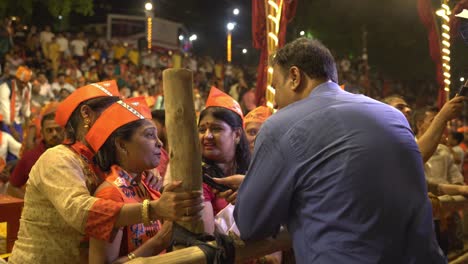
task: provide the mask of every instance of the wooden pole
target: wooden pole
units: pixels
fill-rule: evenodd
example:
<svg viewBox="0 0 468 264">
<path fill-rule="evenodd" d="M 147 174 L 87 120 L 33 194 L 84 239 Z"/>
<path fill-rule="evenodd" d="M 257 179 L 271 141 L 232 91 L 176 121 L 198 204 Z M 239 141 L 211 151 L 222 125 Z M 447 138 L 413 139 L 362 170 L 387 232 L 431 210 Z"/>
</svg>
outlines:
<svg viewBox="0 0 468 264">
<path fill-rule="evenodd" d="M 173 181 L 181 180 L 183 182 L 180 191 L 202 190 L 202 180 L 201 157 L 200 145 L 197 132 L 196 117 L 194 106 L 192 85 L 193 81 L 192 72 L 185 69 L 167 69 L 163 71 L 163 85 L 165 104 L 166 122 L 166 126 L 168 141 L 170 148 L 169 154 L 170 162 L 170 173 Z M 195 233 L 203 233 L 203 222 L 201 220 L 193 223 L 177 223 Z"/>
<path fill-rule="evenodd" d="M 235 257 L 235 263 L 242 263 L 247 260 L 260 257 L 279 251 L 290 249 L 292 244 L 289 234 L 286 230 L 282 230 L 275 239 L 269 238 L 264 240 L 248 242 L 241 244 L 235 243 L 236 248 Z M 152 257 L 135 259 L 128 263 L 135 264 L 147 264 L 156 263 L 179 264 L 206 264 L 206 258 L 203 252 L 197 247 L 190 247 L 187 248 L 164 254 Z"/>
</svg>

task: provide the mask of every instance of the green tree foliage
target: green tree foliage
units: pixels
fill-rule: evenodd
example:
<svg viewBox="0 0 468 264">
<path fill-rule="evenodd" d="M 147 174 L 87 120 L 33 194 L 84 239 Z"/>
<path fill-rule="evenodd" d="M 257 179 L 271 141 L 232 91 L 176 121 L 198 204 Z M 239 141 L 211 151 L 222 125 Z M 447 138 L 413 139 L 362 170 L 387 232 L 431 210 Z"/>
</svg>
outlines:
<svg viewBox="0 0 468 264">
<path fill-rule="evenodd" d="M 36 5 L 41 5 L 45 6 L 48 11 L 52 16 L 56 17 L 60 15 L 64 17 L 68 17 L 71 12 L 75 12 L 82 15 L 93 15 L 93 0 L 0 0 L 0 17 L 11 16 L 13 15 L 23 17 L 26 21 L 31 16 Z"/>
</svg>

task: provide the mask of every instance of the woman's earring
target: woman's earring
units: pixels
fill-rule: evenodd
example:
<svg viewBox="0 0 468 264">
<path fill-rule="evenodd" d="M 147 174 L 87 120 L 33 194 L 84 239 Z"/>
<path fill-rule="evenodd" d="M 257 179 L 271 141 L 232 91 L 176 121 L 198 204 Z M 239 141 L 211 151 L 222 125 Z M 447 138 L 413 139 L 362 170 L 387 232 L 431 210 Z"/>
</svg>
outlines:
<svg viewBox="0 0 468 264">
<path fill-rule="evenodd" d="M 84 121 L 84 127 L 85 129 L 89 129 L 90 119 L 89 118 L 85 118 Z"/>
</svg>

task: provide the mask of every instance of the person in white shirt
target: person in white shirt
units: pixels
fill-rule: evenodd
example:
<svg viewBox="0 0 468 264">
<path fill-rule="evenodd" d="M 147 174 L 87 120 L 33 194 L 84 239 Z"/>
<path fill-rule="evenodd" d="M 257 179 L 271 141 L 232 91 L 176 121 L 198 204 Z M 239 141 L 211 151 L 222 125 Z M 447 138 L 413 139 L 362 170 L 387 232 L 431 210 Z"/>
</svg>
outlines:
<svg viewBox="0 0 468 264">
<path fill-rule="evenodd" d="M 85 55 L 87 46 L 87 42 L 84 39 L 83 33 L 79 33 L 77 37 L 77 38 L 72 41 L 71 41 L 70 45 L 72 49 L 73 53 L 73 55 L 79 62 L 81 64 Z"/>
<path fill-rule="evenodd" d="M 451 151 L 455 163 L 459 168 L 462 173 L 463 171 L 464 151 L 460 146 L 460 143 L 464 141 L 464 137 L 463 133 L 456 132 L 452 132 L 448 135 L 447 140 L 447 144 Z"/>
<path fill-rule="evenodd" d="M 51 31 L 51 27 L 49 26 L 45 26 L 44 30 L 41 32 L 40 33 L 39 38 L 41 45 L 43 53 L 46 56 L 44 57 L 48 57 L 48 45 L 52 40 L 52 39 L 55 35 Z"/>
<path fill-rule="evenodd" d="M 448 147 L 442 144 L 438 144 L 436 151 L 425 164 L 424 167 L 426 178 L 429 182 L 440 184 L 464 184 L 464 179 Z M 425 133 L 433 121 L 438 112 L 439 109 L 432 107 L 417 110 L 414 116 L 414 122 L 416 137 L 419 138 Z M 442 138 L 438 139 L 442 141 Z"/>
<path fill-rule="evenodd" d="M 65 75 L 62 73 L 58 75 L 58 78 L 56 82 L 52 83 L 52 90 L 56 98 L 57 97 L 58 97 L 61 90 L 64 89 L 70 92 L 71 94 L 74 90 L 75 92 L 75 87 L 65 81 Z"/>
<path fill-rule="evenodd" d="M 3 131 L 0 131 L 0 159 L 3 159 L 3 161 L 6 161 L 8 152 L 9 152 L 14 156 L 17 158 L 19 157 L 19 153 L 21 148 L 21 143 L 16 140 L 9 134 Z M 4 116 L 0 115 L 0 122 L 2 121 L 3 117 Z"/>
<path fill-rule="evenodd" d="M 60 52 L 61 52 L 63 57 L 66 58 L 69 56 L 70 56 L 69 43 L 68 39 L 62 34 L 64 33 L 58 33 L 57 38 L 56 40 L 60 47 Z"/>
<path fill-rule="evenodd" d="M 55 97 L 53 92 L 52 91 L 52 87 L 44 73 L 40 73 L 38 76 L 37 80 L 39 81 L 40 85 L 40 89 L 39 93 L 40 95 L 45 97 L 48 99 L 52 99 Z"/>
</svg>

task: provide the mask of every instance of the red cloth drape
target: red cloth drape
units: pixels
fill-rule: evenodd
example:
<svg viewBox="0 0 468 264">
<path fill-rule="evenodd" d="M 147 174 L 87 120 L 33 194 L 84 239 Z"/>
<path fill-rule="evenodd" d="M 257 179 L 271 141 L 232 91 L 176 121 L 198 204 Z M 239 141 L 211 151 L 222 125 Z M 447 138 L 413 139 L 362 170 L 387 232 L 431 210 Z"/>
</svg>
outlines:
<svg viewBox="0 0 468 264">
<path fill-rule="evenodd" d="M 259 63 L 257 71 L 256 96 L 256 101 L 257 105 L 265 105 L 265 98 L 267 77 L 268 55 L 267 43 L 266 20 L 265 0 L 252 0 L 252 27 L 253 47 L 261 51 Z M 278 46 L 281 47 L 285 45 L 287 25 L 293 18 L 296 12 L 297 0 L 283 0 L 283 6 L 281 14 L 280 26 L 278 35 L 279 41 Z"/>
<path fill-rule="evenodd" d="M 268 55 L 267 44 L 266 19 L 265 0 L 252 0 L 252 27 L 253 47 L 261 51 L 259 63 L 257 71 L 256 94 L 256 101 L 257 105 L 265 105 L 265 95 L 267 76 Z"/>
<path fill-rule="evenodd" d="M 429 49 L 430 55 L 435 64 L 436 68 L 436 79 L 439 86 L 439 90 L 438 105 L 440 108 L 445 102 L 445 97 L 442 66 L 441 51 L 441 47 L 439 35 L 434 11 L 432 5 L 431 0 L 418 0 L 418 11 L 420 19 L 422 23 L 428 31 Z"/>
</svg>

